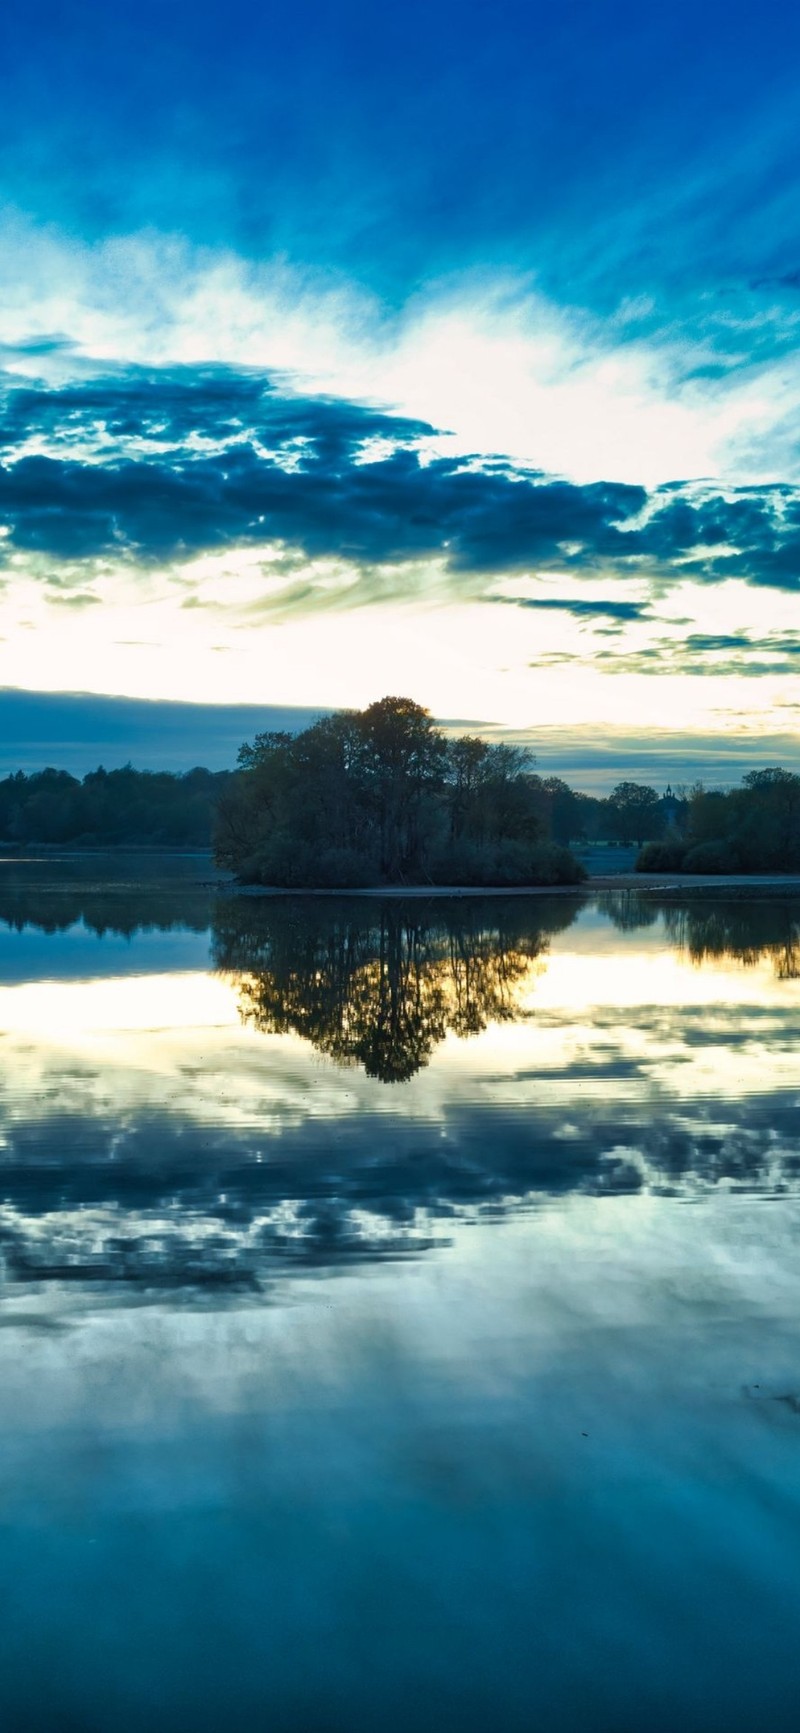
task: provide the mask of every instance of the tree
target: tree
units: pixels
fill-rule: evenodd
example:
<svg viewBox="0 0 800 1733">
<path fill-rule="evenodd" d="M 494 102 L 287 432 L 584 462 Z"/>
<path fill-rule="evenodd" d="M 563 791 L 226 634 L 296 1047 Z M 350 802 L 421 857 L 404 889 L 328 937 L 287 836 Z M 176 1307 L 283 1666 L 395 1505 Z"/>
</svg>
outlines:
<svg viewBox="0 0 800 1733">
<path fill-rule="evenodd" d="M 639 846 L 659 834 L 662 824 L 659 796 L 652 787 L 624 780 L 616 786 L 608 800 L 609 827 L 613 840 L 630 845 L 635 844 Z"/>
<path fill-rule="evenodd" d="M 537 780 L 540 789 L 548 831 L 553 840 L 562 846 L 569 846 L 573 840 L 584 840 L 597 832 L 601 815 L 601 803 L 591 796 L 572 790 L 560 777 L 552 776 Z"/>
<path fill-rule="evenodd" d="M 390 880 L 401 879 L 419 863 L 422 841 L 422 816 L 426 797 L 443 786 L 447 746 L 441 732 L 434 727 L 428 711 L 408 698 L 388 697 L 371 704 L 360 716 L 359 727 L 363 748 L 361 772 L 367 797 L 376 814 L 379 831 L 379 855 L 381 874 Z"/>
</svg>

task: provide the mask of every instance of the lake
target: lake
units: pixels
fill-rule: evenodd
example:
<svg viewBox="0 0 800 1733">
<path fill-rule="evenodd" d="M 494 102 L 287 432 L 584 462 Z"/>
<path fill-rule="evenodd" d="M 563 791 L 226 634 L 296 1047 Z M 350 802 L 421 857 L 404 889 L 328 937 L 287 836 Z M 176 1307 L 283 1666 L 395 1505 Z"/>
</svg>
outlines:
<svg viewBox="0 0 800 1733">
<path fill-rule="evenodd" d="M 800 904 L 786 897 L 668 900 L 643 892 L 497 898 L 257 898 L 216 886 L 204 859 L 76 858 L 0 862 L 0 1526 L 0 1725 L 6 1733 L 261 1732 L 625 1733 L 796 1728 L 800 1714 L 800 1155 Z"/>
</svg>

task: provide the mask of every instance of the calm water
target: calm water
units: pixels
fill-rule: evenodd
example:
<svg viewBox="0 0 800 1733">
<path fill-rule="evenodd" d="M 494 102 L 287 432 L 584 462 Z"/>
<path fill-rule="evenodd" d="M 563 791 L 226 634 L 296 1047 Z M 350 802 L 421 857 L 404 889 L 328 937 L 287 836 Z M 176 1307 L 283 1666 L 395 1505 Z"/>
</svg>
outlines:
<svg viewBox="0 0 800 1733">
<path fill-rule="evenodd" d="M 0 1725 L 5 1733 L 262 1730 L 298 1733 L 555 1733 L 796 1729 L 800 1719 L 800 1301 L 800 904 L 708 898 L 682 908 L 628 892 L 592 899 L 271 900 L 219 894 L 203 861 L 0 863 Z"/>
</svg>

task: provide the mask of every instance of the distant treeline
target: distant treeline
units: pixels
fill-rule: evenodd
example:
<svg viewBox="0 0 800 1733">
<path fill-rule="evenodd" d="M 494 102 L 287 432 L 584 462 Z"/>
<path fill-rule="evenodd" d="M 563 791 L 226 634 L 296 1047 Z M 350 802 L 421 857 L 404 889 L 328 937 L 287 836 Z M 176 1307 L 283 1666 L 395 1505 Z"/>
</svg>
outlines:
<svg viewBox="0 0 800 1733">
<path fill-rule="evenodd" d="M 6 844 L 92 847 L 133 846 L 210 848 L 216 825 L 220 858 L 228 861 L 232 829 L 235 849 L 246 834 L 242 823 L 245 807 L 247 844 L 269 823 L 272 848 L 280 846 L 271 818 L 276 803 L 268 798 L 260 815 L 256 810 L 280 758 L 285 767 L 291 736 L 259 736 L 253 746 L 243 748 L 238 772 L 212 773 L 200 767 L 183 774 L 122 769 L 93 771 L 81 779 L 51 767 L 32 774 L 17 772 L 0 781 L 0 841 Z M 486 746 L 483 741 L 468 739 L 451 743 L 448 771 L 454 776 L 450 795 L 454 805 L 453 832 L 475 832 L 481 803 L 487 807 L 493 781 L 495 800 L 501 783 L 506 810 L 512 798 L 534 816 L 537 838 L 567 848 L 572 844 L 595 841 L 636 845 L 663 833 L 680 802 L 666 803 L 650 786 L 629 782 L 620 783 L 609 798 L 602 799 L 572 790 L 562 779 L 534 774 L 532 757 L 516 748 Z M 298 790 L 311 791 L 311 763 L 297 763 Z M 299 736 L 298 761 L 322 744 Z M 314 824 L 306 825 L 313 849 L 318 845 Z M 521 775 L 514 795 L 508 785 Z M 259 776 L 249 777 L 249 770 L 259 768 Z"/>
<path fill-rule="evenodd" d="M 48 769 L 28 775 L 19 772 L 0 781 L 0 837 L 5 843 L 92 846 L 210 847 L 215 803 L 228 776 L 198 767 L 183 775 L 135 770 L 130 766 L 110 772 L 100 768 L 79 779 L 62 770 Z"/>
<path fill-rule="evenodd" d="M 670 815 L 654 789 L 623 782 L 605 802 L 573 791 L 559 779 L 535 775 L 532 755 L 522 748 L 490 743 L 472 735 L 448 739 L 420 706 L 405 698 L 384 698 L 365 709 L 328 715 L 300 734 L 266 733 L 240 750 L 239 769 L 220 793 L 215 834 L 216 858 L 245 882 L 284 886 L 363 886 L 387 883 L 498 885 L 578 883 L 586 874 L 569 851 L 570 843 L 597 838 L 639 844 L 662 833 Z"/>
<path fill-rule="evenodd" d="M 741 787 L 726 791 L 707 791 L 701 787 L 694 788 L 666 835 L 661 839 L 647 842 L 636 865 L 639 871 L 681 871 L 703 873 L 800 872 L 800 776 L 780 768 L 768 768 L 745 775 Z"/>
</svg>

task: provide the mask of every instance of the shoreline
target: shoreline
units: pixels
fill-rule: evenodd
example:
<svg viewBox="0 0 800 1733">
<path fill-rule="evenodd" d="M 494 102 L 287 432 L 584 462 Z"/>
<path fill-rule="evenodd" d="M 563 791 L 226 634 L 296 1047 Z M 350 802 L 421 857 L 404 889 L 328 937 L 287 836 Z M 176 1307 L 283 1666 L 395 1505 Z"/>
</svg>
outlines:
<svg viewBox="0 0 800 1733">
<path fill-rule="evenodd" d="M 136 863 L 159 860 L 197 864 L 198 876 L 184 881 L 217 895 L 250 898 L 402 898 L 408 900 L 445 898 L 451 900 L 482 898 L 555 897 L 589 898 L 604 892 L 634 892 L 642 895 L 679 896 L 687 893 L 710 896 L 727 892 L 739 895 L 800 897 L 800 873 L 704 874 L 615 872 L 595 873 L 576 884 L 484 885 L 377 885 L 362 887 L 289 887 L 239 883 L 225 868 L 215 869 L 210 849 L 138 845 L 112 845 L 94 848 L 59 848 L 54 845 L 29 845 L 25 848 L 5 850 L 0 842 L 0 866 L 47 865 L 57 868 L 59 862 L 121 860 L 127 857 L 134 871 Z"/>
<path fill-rule="evenodd" d="M 598 892 L 625 890 L 663 895 L 680 893 L 684 891 L 714 893 L 725 889 L 769 895 L 787 894 L 800 896 L 800 874 L 784 875 L 668 875 L 618 874 L 593 876 L 576 885 L 485 886 L 384 886 L 352 888 L 277 887 L 239 884 L 234 880 L 216 881 L 216 888 L 226 894 L 258 898 L 316 897 L 321 898 L 447 898 L 452 900 L 482 897 L 521 897 L 544 896 L 590 897 Z"/>
</svg>

